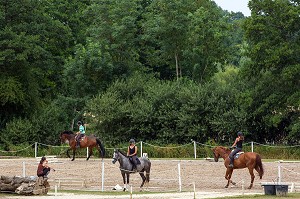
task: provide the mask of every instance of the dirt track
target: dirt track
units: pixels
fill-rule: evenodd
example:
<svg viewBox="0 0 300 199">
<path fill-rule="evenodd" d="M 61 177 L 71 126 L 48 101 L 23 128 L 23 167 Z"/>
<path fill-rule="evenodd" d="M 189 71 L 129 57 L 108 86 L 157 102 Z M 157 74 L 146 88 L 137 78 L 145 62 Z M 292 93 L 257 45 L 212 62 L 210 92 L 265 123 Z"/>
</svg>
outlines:
<svg viewBox="0 0 300 199">
<path fill-rule="evenodd" d="M 243 182 L 244 180 L 245 194 L 258 193 L 263 193 L 264 191 L 260 184 L 263 182 L 272 182 L 277 180 L 278 170 L 278 162 L 263 162 L 265 171 L 264 177 L 261 181 L 257 174 L 254 182 L 254 186 L 251 190 L 245 189 L 249 186 L 250 180 L 250 176 L 247 169 L 235 170 L 231 179 L 238 184 L 229 188 L 225 189 L 226 180 L 224 179 L 225 169 L 223 162 L 212 162 L 205 160 L 151 160 L 152 164 L 148 191 L 153 192 L 179 192 L 179 185 L 178 166 L 180 162 L 181 183 L 182 181 L 181 192 L 188 192 L 193 195 L 195 182 L 195 190 L 200 194 L 207 192 L 219 193 L 223 196 L 229 193 L 236 193 L 241 194 L 243 189 Z M 70 178 L 77 179 L 85 179 L 88 188 L 83 188 L 79 185 L 73 186 L 63 186 L 62 189 L 101 190 L 102 168 L 101 160 L 92 158 L 88 162 L 84 159 L 77 159 L 73 162 L 68 159 L 59 159 L 59 163 L 49 163 L 57 170 L 49 174 L 49 181 L 53 188 L 56 183 L 54 179 Z M 23 176 L 23 165 L 25 166 L 26 176 L 35 176 L 36 172 L 37 162 L 33 157 L 28 159 L 0 159 L 1 175 L 14 176 Z M 104 176 L 104 191 L 111 191 L 116 184 L 123 186 L 122 178 L 118 166 L 117 162 L 115 166 L 111 163 L 111 159 L 104 159 L 104 165 L 105 169 Z M 300 170 L 299 163 L 284 163 L 282 170 L 282 182 L 300 182 L 299 178 Z M 133 192 L 139 191 L 139 186 L 141 182 L 141 177 L 137 174 L 132 174 L 130 183 L 133 188 Z M 170 194 L 173 196 L 160 196 L 160 198 L 176 198 L 174 194 Z M 95 198 L 91 196 L 87 198 Z M 70 198 L 76 198 L 74 196 Z M 147 198 L 145 195 L 143 198 Z"/>
</svg>

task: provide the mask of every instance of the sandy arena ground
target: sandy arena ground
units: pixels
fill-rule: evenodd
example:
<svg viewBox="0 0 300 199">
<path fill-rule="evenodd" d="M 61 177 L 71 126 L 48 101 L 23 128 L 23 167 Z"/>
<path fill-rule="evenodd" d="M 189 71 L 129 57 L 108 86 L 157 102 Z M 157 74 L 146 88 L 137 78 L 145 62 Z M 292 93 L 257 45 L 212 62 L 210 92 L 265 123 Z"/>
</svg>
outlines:
<svg viewBox="0 0 300 199">
<path fill-rule="evenodd" d="M 137 174 L 131 175 L 130 183 L 133 190 L 133 198 L 161 198 L 165 199 L 178 198 L 194 198 L 194 185 L 195 183 L 196 198 L 203 198 L 222 197 L 232 195 L 253 194 L 263 194 L 264 190 L 260 183 L 269 182 L 276 182 L 278 178 L 278 162 L 263 162 L 265 173 L 261 181 L 255 170 L 256 177 L 254 183 L 254 187 L 250 190 L 247 189 L 250 183 L 250 176 L 247 169 L 234 170 L 232 180 L 238 184 L 225 189 L 226 181 L 224 177 L 225 173 L 225 168 L 222 162 L 213 162 L 206 160 L 198 160 L 151 160 L 152 164 L 148 192 L 156 192 L 152 194 L 140 195 L 134 195 L 139 189 L 141 182 L 141 177 Z M 77 159 L 73 162 L 66 158 L 58 158 L 59 163 L 50 163 L 48 164 L 57 170 L 49 174 L 49 181 L 53 190 L 58 183 L 58 179 L 68 178 L 85 180 L 87 187 L 81 187 L 81 185 L 69 186 L 65 185 L 60 188 L 55 196 L 53 192 L 45 196 L 21 196 L 15 195 L 3 197 L 5 198 L 24 199 L 38 198 L 41 199 L 45 198 L 50 199 L 55 198 L 66 199 L 87 198 L 91 199 L 116 198 L 131 198 L 128 196 L 75 195 L 59 193 L 60 189 L 96 190 L 100 191 L 102 187 L 101 181 L 102 177 L 102 163 L 100 159 L 91 158 L 88 162 L 84 159 Z M 17 159 L 0 159 L 1 175 L 10 176 L 23 176 L 24 172 L 26 176 L 36 176 L 37 161 L 33 158 L 29 158 L 23 159 L 19 158 Z M 116 184 L 123 186 L 123 181 L 119 169 L 119 163 L 112 164 L 112 159 L 104 159 L 104 191 L 111 191 Z M 286 183 L 289 182 L 300 183 L 299 175 L 300 171 L 299 163 L 281 163 L 281 167 L 282 182 Z M 180 163 L 181 183 L 181 194 L 180 191 L 178 169 Z M 161 192 L 161 194 L 156 193 Z"/>
</svg>

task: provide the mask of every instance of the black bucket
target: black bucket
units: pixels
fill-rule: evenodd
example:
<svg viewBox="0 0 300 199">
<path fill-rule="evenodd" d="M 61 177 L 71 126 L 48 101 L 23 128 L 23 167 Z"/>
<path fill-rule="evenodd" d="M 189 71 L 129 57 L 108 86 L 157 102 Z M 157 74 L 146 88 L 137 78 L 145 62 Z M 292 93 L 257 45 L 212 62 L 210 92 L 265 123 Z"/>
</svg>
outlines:
<svg viewBox="0 0 300 199">
<path fill-rule="evenodd" d="M 286 196 L 288 191 L 288 185 L 275 185 L 276 193 L 277 196 Z"/>
<path fill-rule="evenodd" d="M 274 183 L 273 185 L 271 184 L 265 184 L 261 186 L 265 187 L 264 188 L 265 195 L 276 195 L 276 191 Z"/>
</svg>

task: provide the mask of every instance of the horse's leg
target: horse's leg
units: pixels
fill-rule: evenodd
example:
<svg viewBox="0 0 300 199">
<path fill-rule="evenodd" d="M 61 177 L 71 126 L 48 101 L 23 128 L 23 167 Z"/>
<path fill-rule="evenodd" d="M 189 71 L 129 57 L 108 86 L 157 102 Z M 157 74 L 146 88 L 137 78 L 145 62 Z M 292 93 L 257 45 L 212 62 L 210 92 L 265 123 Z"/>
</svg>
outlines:
<svg viewBox="0 0 300 199">
<path fill-rule="evenodd" d="M 73 157 L 71 161 L 74 161 L 75 159 L 75 151 L 77 150 L 73 149 Z"/>
<path fill-rule="evenodd" d="M 235 183 L 230 179 L 233 171 L 233 169 L 229 168 L 227 168 L 225 176 L 226 181 L 227 179 L 227 183 L 225 187 L 226 188 L 228 188 L 230 182 L 231 183 L 234 185 L 237 183 Z"/>
<path fill-rule="evenodd" d="M 126 183 L 126 187 L 129 186 L 129 179 L 130 173 L 126 173 L 126 177 L 127 179 Z M 128 189 L 127 188 L 127 190 L 128 190 Z"/>
<path fill-rule="evenodd" d="M 250 189 L 252 188 L 255 176 L 253 171 L 253 167 L 249 166 L 251 167 L 248 167 L 249 172 L 251 177 L 251 182 L 249 187 L 247 188 Z"/>
<path fill-rule="evenodd" d="M 89 153 L 87 159 L 85 160 L 89 160 L 90 157 L 93 153 L 93 148 L 91 147 L 89 147 L 88 152 Z"/>
<path fill-rule="evenodd" d="M 68 150 L 67 148 L 67 152 L 65 153 L 67 153 L 67 157 L 70 158 L 71 158 L 69 152 L 71 149 L 70 147 Z"/>
<path fill-rule="evenodd" d="M 123 182 L 124 186 L 123 191 L 127 191 L 126 183 L 125 174 L 124 172 L 121 172 L 123 178 Z"/>
<path fill-rule="evenodd" d="M 144 174 L 144 171 L 140 171 L 139 173 L 142 179 L 142 183 L 140 187 L 140 191 L 142 191 L 142 189 L 146 180 L 146 178 Z"/>
</svg>

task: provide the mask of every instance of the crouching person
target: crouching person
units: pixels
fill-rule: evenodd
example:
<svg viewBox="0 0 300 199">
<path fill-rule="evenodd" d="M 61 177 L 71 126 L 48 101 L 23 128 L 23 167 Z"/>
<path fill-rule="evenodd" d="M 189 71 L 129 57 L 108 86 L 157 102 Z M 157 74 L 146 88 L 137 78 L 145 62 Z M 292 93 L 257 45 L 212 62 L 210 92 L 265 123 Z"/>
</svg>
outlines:
<svg viewBox="0 0 300 199">
<path fill-rule="evenodd" d="M 48 164 L 48 161 L 47 161 L 45 156 L 43 156 L 40 161 L 38 165 L 37 172 L 38 179 L 37 179 L 33 192 L 34 195 L 47 194 L 47 193 L 50 188 L 50 186 L 47 180 L 48 180 L 48 174 L 49 174 L 51 169 Z M 54 169 L 51 170 L 55 171 Z"/>
</svg>

